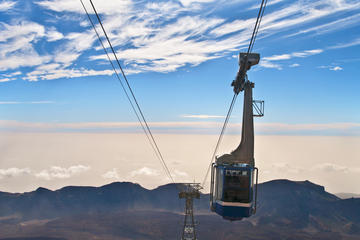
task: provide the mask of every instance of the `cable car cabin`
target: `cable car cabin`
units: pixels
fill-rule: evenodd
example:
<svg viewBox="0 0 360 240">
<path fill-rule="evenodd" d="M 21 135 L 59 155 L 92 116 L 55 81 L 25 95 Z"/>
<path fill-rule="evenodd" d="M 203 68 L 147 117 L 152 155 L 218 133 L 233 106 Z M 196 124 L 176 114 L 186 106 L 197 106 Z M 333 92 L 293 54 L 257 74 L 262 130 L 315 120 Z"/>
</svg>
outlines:
<svg viewBox="0 0 360 240">
<path fill-rule="evenodd" d="M 258 169 L 247 164 L 227 164 L 217 165 L 215 162 L 212 166 L 211 179 L 210 198 L 211 210 L 222 216 L 225 219 L 233 221 L 248 217 L 255 213 L 256 209 L 258 172 Z M 256 175 L 254 180 L 254 174 Z"/>
</svg>

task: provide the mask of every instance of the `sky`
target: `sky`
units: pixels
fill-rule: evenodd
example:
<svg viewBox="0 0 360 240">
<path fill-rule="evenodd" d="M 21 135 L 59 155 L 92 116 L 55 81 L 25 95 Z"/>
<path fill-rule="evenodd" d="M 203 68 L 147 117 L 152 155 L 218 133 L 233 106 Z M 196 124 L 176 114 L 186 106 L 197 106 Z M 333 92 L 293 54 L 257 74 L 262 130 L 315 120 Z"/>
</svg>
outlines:
<svg viewBox="0 0 360 240">
<path fill-rule="evenodd" d="M 26 0 L 22 1 L 0 0 L 0 191 L 20 192 L 33 190 L 40 186 L 55 189 L 68 185 L 100 185 L 116 181 L 133 181 L 151 189 L 169 181 L 151 149 L 79 1 L 73 0 Z M 309 180 L 325 186 L 330 192 L 348 192 L 359 193 L 360 153 L 358 147 L 360 143 L 359 79 L 360 47 L 360 2 L 355 0 L 269 0 L 253 50 L 261 55 L 260 63 L 248 72 L 249 80 L 255 83 L 254 98 L 265 100 L 265 117 L 255 119 L 255 149 L 256 163 L 260 170 L 260 182 L 281 178 L 295 180 Z M 172 174 L 176 181 L 202 181 L 233 94 L 230 84 L 238 71 L 238 53 L 247 49 L 261 0 L 182 0 L 176 1 L 114 0 L 93 0 L 120 61 Z M 242 109 L 242 94 L 236 103 L 219 155 L 236 148 L 240 140 Z M 97 21 L 88 1 L 83 0 L 92 20 Z M 104 41 L 100 27 L 95 24 Z"/>
</svg>

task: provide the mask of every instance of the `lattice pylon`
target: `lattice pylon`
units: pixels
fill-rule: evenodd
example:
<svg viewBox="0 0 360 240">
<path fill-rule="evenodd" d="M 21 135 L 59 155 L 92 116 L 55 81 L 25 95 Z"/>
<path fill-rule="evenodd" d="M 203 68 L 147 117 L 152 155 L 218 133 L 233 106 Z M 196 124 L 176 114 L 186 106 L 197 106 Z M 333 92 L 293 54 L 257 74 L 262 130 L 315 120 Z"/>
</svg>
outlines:
<svg viewBox="0 0 360 240">
<path fill-rule="evenodd" d="M 184 224 L 183 229 L 182 236 L 181 240 L 197 240 L 194 216 L 193 205 L 193 199 L 195 198 L 199 199 L 200 197 L 200 191 L 201 187 L 199 183 L 184 183 L 186 184 L 182 184 L 183 189 L 179 194 L 179 198 L 184 198 L 185 200 L 185 207 Z"/>
</svg>

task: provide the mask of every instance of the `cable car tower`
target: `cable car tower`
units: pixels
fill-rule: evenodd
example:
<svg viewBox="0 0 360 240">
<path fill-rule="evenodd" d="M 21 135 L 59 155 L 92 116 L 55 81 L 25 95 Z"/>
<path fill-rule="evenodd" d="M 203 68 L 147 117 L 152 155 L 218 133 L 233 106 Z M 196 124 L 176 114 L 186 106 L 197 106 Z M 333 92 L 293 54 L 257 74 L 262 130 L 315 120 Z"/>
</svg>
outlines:
<svg viewBox="0 0 360 240">
<path fill-rule="evenodd" d="M 199 199 L 200 197 L 200 189 L 203 189 L 202 188 L 199 183 L 186 183 L 182 184 L 183 189 L 180 191 L 179 196 L 180 199 L 185 199 L 185 207 L 184 224 L 183 229 L 182 236 L 181 240 L 197 240 L 194 217 L 193 210 L 193 199 L 195 198 Z"/>
</svg>

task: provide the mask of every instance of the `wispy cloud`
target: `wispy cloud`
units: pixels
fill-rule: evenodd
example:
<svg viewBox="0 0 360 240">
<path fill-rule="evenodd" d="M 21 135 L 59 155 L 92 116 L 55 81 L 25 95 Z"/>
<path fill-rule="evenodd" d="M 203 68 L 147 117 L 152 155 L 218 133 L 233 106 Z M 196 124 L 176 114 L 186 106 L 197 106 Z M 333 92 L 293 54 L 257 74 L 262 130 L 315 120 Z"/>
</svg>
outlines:
<svg viewBox="0 0 360 240">
<path fill-rule="evenodd" d="M 5 1 L 7 0 L 0 2 L 0 12 L 8 11 L 9 10 L 13 8 L 16 4 L 16 2 L 14 1 Z"/>
<path fill-rule="evenodd" d="M 75 175 L 88 171 L 90 168 L 89 166 L 79 165 L 75 165 L 67 168 L 57 166 L 53 166 L 48 169 L 43 170 L 38 173 L 35 174 L 36 177 L 39 178 L 46 180 L 60 179 L 64 179 L 69 178 Z"/>
<path fill-rule="evenodd" d="M 36 2 L 36 4 L 53 11 L 60 12 L 72 12 L 84 14 L 84 11 L 80 3 L 72 0 L 41 0 Z M 119 1 L 102 1 L 101 4 L 97 4 L 97 9 L 99 13 L 108 15 L 115 14 L 121 14 L 132 8 L 133 4 L 131 0 L 123 0 Z M 92 7 L 88 1 L 84 1 L 85 6 L 89 9 Z"/>
<path fill-rule="evenodd" d="M 339 71 L 343 70 L 343 68 L 339 66 L 333 65 L 321 65 L 323 66 L 319 66 L 318 68 L 323 69 L 327 69 L 331 71 Z"/>
<path fill-rule="evenodd" d="M 278 162 L 272 164 L 272 169 L 278 172 L 282 173 L 286 172 L 287 173 L 297 174 L 305 172 L 313 171 L 314 172 L 318 172 L 320 171 L 329 174 L 333 173 L 340 174 L 345 173 L 343 174 L 354 173 L 360 173 L 360 168 L 355 167 L 355 168 L 335 163 L 326 162 L 320 163 L 318 163 L 309 168 L 305 169 L 304 167 L 296 166 L 293 165 L 286 162 Z"/>
<path fill-rule="evenodd" d="M 30 101 L 26 102 L 18 101 L 0 101 L 0 105 L 13 104 L 52 104 L 56 102 L 53 101 Z"/>
<path fill-rule="evenodd" d="M 328 23 L 309 28 L 287 35 L 286 37 L 291 37 L 296 36 L 302 34 L 307 34 L 312 33 L 317 35 L 331 32 L 342 29 L 348 28 L 353 26 L 354 25 L 359 23 L 360 19 L 360 14 L 356 14 L 351 16 L 350 16 L 339 19 Z"/>
<path fill-rule="evenodd" d="M 11 167 L 13 168 L 4 169 L 0 169 L 0 179 L 7 178 L 15 177 L 19 176 L 28 175 L 32 172 L 31 171 L 29 168 L 23 168 Z"/>
<path fill-rule="evenodd" d="M 0 82 L 7 82 L 15 80 L 14 78 L 2 78 L 1 77 Z"/>
<path fill-rule="evenodd" d="M 116 168 L 112 168 L 114 169 L 108 171 L 103 174 L 102 175 L 103 178 L 108 179 L 117 179 L 121 178 L 119 176 L 118 170 Z"/>
<path fill-rule="evenodd" d="M 148 167 L 144 167 L 142 168 L 141 168 L 137 170 L 131 171 L 130 173 L 131 177 L 134 177 L 139 175 L 152 176 L 159 176 L 160 174 L 158 170 L 157 169 L 153 169 Z"/>
<path fill-rule="evenodd" d="M 313 49 L 311 50 L 307 50 L 289 53 L 277 55 L 273 55 L 268 57 L 264 57 L 260 62 L 259 65 L 265 68 L 274 68 L 280 70 L 282 70 L 282 66 L 278 63 L 272 63 L 278 61 L 289 60 L 293 58 L 303 58 L 322 53 L 324 51 L 321 49 Z M 298 64 L 293 64 L 289 66 L 292 67 L 296 67 L 300 65 Z"/>
<path fill-rule="evenodd" d="M 259 64 L 259 66 L 266 68 L 270 68 L 274 69 L 281 70 L 284 68 L 279 64 L 264 60 L 261 60 Z"/>
<path fill-rule="evenodd" d="M 92 122 L 70 123 L 47 123 L 10 121 L 2 120 L 0 123 L 0 129 L 4 130 L 52 132 L 52 131 L 59 132 L 69 131 L 72 132 L 81 131 L 79 132 L 87 131 L 91 132 L 94 131 L 98 132 L 105 131 L 127 132 L 140 133 L 141 129 L 138 122 Z M 349 135 L 360 136 L 360 123 L 334 123 L 312 124 L 300 124 L 278 123 L 255 123 L 256 134 L 277 135 Z M 153 132 L 162 133 L 180 133 L 217 134 L 221 128 L 223 123 L 221 122 L 194 121 L 192 122 L 150 122 L 148 123 Z M 227 133 L 232 134 L 238 134 L 241 127 L 241 123 L 229 123 L 227 130 Z"/>
<path fill-rule="evenodd" d="M 192 16 L 189 6 L 194 4 L 212 2 L 208 0 L 183 0 L 180 5 L 174 2 L 164 3 L 153 3 L 142 6 L 142 13 L 138 14 L 138 6 L 133 2 L 124 0 L 123 6 L 129 11 L 123 12 L 120 18 L 116 6 L 117 2 L 107 3 L 99 7 L 99 11 L 105 15 L 104 23 L 115 46 L 119 48 L 118 53 L 120 58 L 124 60 L 129 73 L 134 73 L 150 71 L 165 72 L 171 72 L 187 65 L 195 66 L 206 61 L 223 56 L 227 53 L 245 46 L 249 39 L 255 18 L 243 19 L 238 19 L 228 23 L 223 19 L 211 17 Z M 333 0 L 335 1 L 306 1 L 301 4 L 297 3 L 289 4 L 279 10 L 267 13 L 263 20 L 262 25 L 263 36 L 268 36 L 303 23 L 312 21 L 335 13 L 360 7 L 359 4 Z M 39 1 L 40 5 L 54 11 L 67 11 L 80 12 L 71 1 L 54 1 Z M 262 64 L 264 67 L 282 69 L 278 64 L 270 63 L 273 59 L 265 59 Z M 91 60 L 105 60 L 106 56 L 102 54 L 90 56 Z M 312 52 L 304 52 L 289 57 L 304 57 Z M 269 1 L 269 5 L 281 2 L 281 0 Z M 188 12 L 187 16 L 178 17 L 181 12 Z M 276 56 L 285 60 L 290 56 Z M 74 60 L 79 56 L 74 55 Z M 74 61 L 70 56 L 69 61 Z"/>
<path fill-rule="evenodd" d="M 325 163 L 317 164 L 311 168 L 313 169 L 311 170 L 318 171 L 323 171 L 327 173 L 360 173 L 360 168 L 352 168 L 350 167 L 337 164 L 327 162 Z"/>
<path fill-rule="evenodd" d="M 68 123 L 60 123 L 22 122 L 16 121 L 0 120 L 0 129 L 15 129 L 29 131 L 43 131 L 74 130 L 104 130 L 108 129 L 113 130 L 133 131 L 135 132 L 141 130 L 140 126 L 138 122 L 90 122 Z M 167 130 L 171 131 L 173 130 L 178 131 L 188 129 L 209 129 L 221 127 L 222 122 L 149 122 L 149 126 L 154 128 L 158 131 L 162 131 Z"/>
<path fill-rule="evenodd" d="M 75 175 L 80 174 L 89 170 L 90 168 L 89 166 L 79 165 L 75 165 L 67 168 L 57 166 L 53 166 L 48 169 L 45 169 L 38 172 L 34 171 L 29 168 L 19 168 L 15 167 L 4 169 L 0 169 L 0 179 L 7 178 L 18 177 L 22 176 L 27 175 L 46 180 L 58 179 L 62 179 L 69 178 Z"/>
<path fill-rule="evenodd" d="M 303 58 L 314 55 L 322 53 L 324 51 L 321 49 L 315 49 L 311 50 L 306 50 L 298 52 L 288 53 L 290 54 L 275 55 L 268 57 L 264 57 L 263 60 L 270 61 L 274 61 L 287 60 L 293 58 Z"/>
<path fill-rule="evenodd" d="M 64 67 L 64 65 L 56 64 L 50 64 L 52 65 L 47 65 L 41 66 L 37 68 L 33 71 L 27 73 L 25 77 L 23 77 L 24 80 L 33 81 L 46 80 L 50 80 L 62 78 L 72 78 L 90 76 L 110 76 L 114 74 L 115 73 L 111 70 L 99 70 L 87 69 L 83 68 L 77 69 Z M 47 66 L 51 67 L 46 69 L 43 68 Z"/>
<path fill-rule="evenodd" d="M 259 123 L 257 129 L 263 132 L 289 132 L 314 131 L 335 130 L 344 131 L 348 130 L 351 131 L 357 129 L 359 130 L 360 126 L 360 123 L 334 123 L 312 124 L 297 124 L 277 123 Z"/>
<path fill-rule="evenodd" d="M 271 165 L 271 168 L 276 171 L 282 173 L 286 172 L 288 173 L 297 174 L 302 172 L 306 170 L 305 169 L 285 162 L 276 162 Z"/>
<path fill-rule="evenodd" d="M 357 38 L 350 42 L 338 44 L 334 46 L 329 47 L 329 49 L 338 49 L 350 47 L 360 45 L 360 37 L 358 38 Z"/>
<path fill-rule="evenodd" d="M 0 23 L 0 29 L 2 33 L 0 37 L 0 70 L 16 69 L 20 67 L 30 67 L 39 65 L 50 61 L 51 57 L 47 54 L 41 55 L 36 51 L 33 44 L 42 38 L 46 36 L 45 27 L 37 23 L 26 21 L 19 21 L 13 24 Z"/>
<path fill-rule="evenodd" d="M 339 66 L 336 66 L 329 68 L 329 70 L 334 71 L 339 71 L 343 70 L 343 68 Z"/>
<path fill-rule="evenodd" d="M 17 76 L 22 74 L 22 72 L 20 71 L 16 71 L 14 72 L 10 72 L 6 74 L 2 74 L 3 76 L 8 77 L 12 77 Z"/>
<path fill-rule="evenodd" d="M 175 176 L 176 177 L 188 177 L 189 176 L 186 172 L 175 169 L 173 172 L 173 173 Z"/>
<path fill-rule="evenodd" d="M 178 0 L 186 7 L 190 6 L 191 4 L 206 3 L 216 1 L 214 0 Z"/>
<path fill-rule="evenodd" d="M 200 0 L 158 1 L 146 3 L 129 0 L 120 1 L 104 1 L 96 5 L 98 11 L 102 17 L 104 25 L 120 59 L 124 62 L 128 74 L 153 71 L 158 72 L 171 72 L 185 66 L 196 66 L 207 61 L 229 55 L 247 46 L 256 17 L 232 20 L 227 19 L 218 14 L 200 14 L 199 8 L 206 12 L 208 6 L 213 7 L 215 0 Z M 5 71 L 22 67 L 29 67 L 31 71 L 24 73 L 22 79 L 32 81 L 82 77 L 87 76 L 110 76 L 111 72 L 108 67 L 104 69 L 106 58 L 90 25 L 84 23 L 86 17 L 80 3 L 72 0 L 39 0 L 34 3 L 50 14 L 53 19 L 44 19 L 54 24 L 53 26 L 44 25 L 30 21 L 8 21 L 12 24 L 1 23 L 2 34 L 0 38 L 0 70 Z M 333 23 L 320 25 L 315 21 L 322 18 L 360 8 L 360 3 L 354 1 L 334 0 L 303 1 L 299 2 L 277 0 L 269 1 L 268 5 L 283 3 L 279 8 L 270 8 L 263 18 L 259 39 L 263 39 L 288 30 L 296 30 L 304 33 L 344 28 L 347 23 L 356 23 L 355 19 L 360 16 L 356 13 Z M 293 57 L 302 57 L 309 56 L 312 52 L 300 52 L 291 54 L 275 55 L 268 59 L 263 59 L 260 64 L 264 67 L 269 68 L 282 69 L 281 64 L 273 61 L 287 60 Z M 79 24 L 83 29 L 72 32 L 62 32 L 60 27 L 56 28 L 56 21 L 65 19 L 69 22 L 72 18 L 75 24 Z M 43 46 L 57 42 L 56 48 L 45 48 L 47 51 L 39 51 L 39 44 Z M 79 59 L 93 61 L 89 66 L 82 67 L 77 64 Z M 14 7 L 14 1 L 3 1 L 4 8 Z M 315 22 L 315 26 L 309 29 L 302 29 L 305 23 Z M 5 76 L 1 82 L 14 80 Z M 53 67 L 46 70 L 42 67 L 47 65 Z M 86 6 L 90 10 L 91 6 L 85 1 Z M 244 4 L 239 1 L 234 1 L 238 4 Z"/>
<path fill-rule="evenodd" d="M 46 35 L 48 41 L 51 42 L 57 41 L 64 38 L 64 35 L 56 30 L 53 26 L 52 28 L 49 29 L 47 33 L 47 37 Z"/>
<path fill-rule="evenodd" d="M 278 30 L 282 31 L 286 30 L 295 26 L 300 26 L 308 22 L 338 13 L 352 10 L 360 8 L 360 3 L 356 2 L 350 2 L 343 0 L 321 0 L 317 1 L 306 1 L 296 2 L 281 9 L 273 12 L 264 16 L 262 23 L 262 31 Z"/>
<path fill-rule="evenodd" d="M 221 118 L 225 118 L 225 116 L 215 115 L 182 115 L 183 118 L 187 118 L 202 119 L 208 119 Z"/>
</svg>

